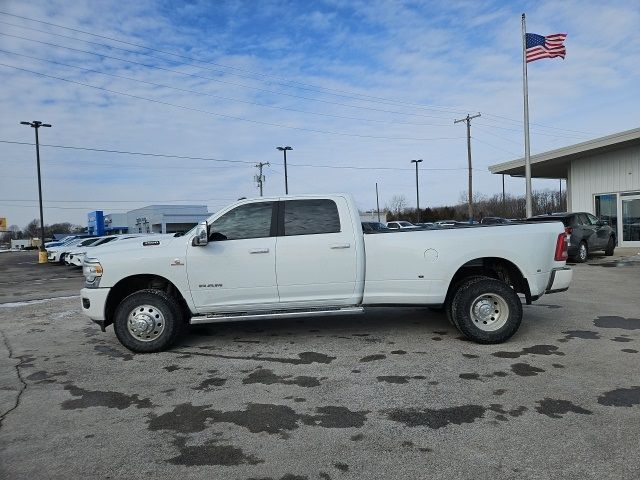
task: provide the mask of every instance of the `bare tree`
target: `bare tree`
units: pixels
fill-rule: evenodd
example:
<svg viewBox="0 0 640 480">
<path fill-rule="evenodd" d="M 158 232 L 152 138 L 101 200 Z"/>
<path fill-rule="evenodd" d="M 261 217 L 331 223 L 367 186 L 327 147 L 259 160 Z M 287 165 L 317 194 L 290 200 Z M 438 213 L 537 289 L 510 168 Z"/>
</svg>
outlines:
<svg viewBox="0 0 640 480">
<path fill-rule="evenodd" d="M 26 238 L 30 238 L 39 237 L 40 235 L 39 221 L 36 219 L 34 219 L 26 225 L 23 230 L 24 237 Z"/>
<path fill-rule="evenodd" d="M 397 218 L 403 213 L 407 206 L 407 202 L 404 195 L 394 195 L 387 204 L 386 208 Z"/>
</svg>

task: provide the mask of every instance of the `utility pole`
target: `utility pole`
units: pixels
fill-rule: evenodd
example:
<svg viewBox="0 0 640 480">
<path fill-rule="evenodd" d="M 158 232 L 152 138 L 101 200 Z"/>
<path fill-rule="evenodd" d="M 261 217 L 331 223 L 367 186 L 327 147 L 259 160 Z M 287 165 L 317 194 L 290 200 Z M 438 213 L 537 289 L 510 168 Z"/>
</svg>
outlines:
<svg viewBox="0 0 640 480">
<path fill-rule="evenodd" d="M 419 197 L 419 193 L 418 172 L 418 164 L 424 161 L 421 159 L 414 159 L 416 160 L 411 160 L 410 163 L 415 163 L 416 171 L 416 194 L 417 216 L 417 223 L 421 222 L 420 221 L 420 214 Z"/>
<path fill-rule="evenodd" d="M 559 198 L 558 211 L 562 211 L 562 179 L 559 179 Z"/>
<path fill-rule="evenodd" d="M 378 184 L 376 181 L 376 198 L 377 210 L 377 214 L 378 222 L 380 222 L 380 212 L 379 203 L 378 188 Z"/>
<path fill-rule="evenodd" d="M 288 194 L 288 185 L 287 164 L 287 156 L 286 152 L 289 151 L 293 150 L 292 147 L 288 146 L 283 147 L 279 146 L 280 147 L 276 147 L 276 149 L 283 152 L 284 156 L 284 165 L 285 187 L 285 194 Z"/>
<path fill-rule="evenodd" d="M 267 166 L 271 164 L 269 162 L 263 163 L 264 162 L 260 162 L 254 166 L 259 169 L 259 174 L 254 176 L 254 180 L 257 182 L 260 193 L 260 197 L 264 196 L 263 195 L 263 185 L 265 180 L 265 176 L 262 174 L 262 170 L 264 166 Z"/>
<path fill-rule="evenodd" d="M 454 124 L 462 122 L 466 122 L 467 132 L 467 140 L 468 162 L 468 187 L 469 191 L 468 194 L 468 212 L 469 222 L 471 222 L 473 218 L 472 191 L 472 171 L 471 148 L 471 142 L 470 123 L 472 119 L 476 118 L 482 115 L 479 113 L 471 117 L 468 113 L 464 119 L 454 120 Z"/>
<path fill-rule="evenodd" d="M 39 250 L 39 263 L 47 263 L 47 256 L 44 244 L 45 240 L 44 230 L 43 211 L 42 193 L 41 182 L 40 158 L 39 149 L 39 140 L 38 129 L 41 127 L 51 127 L 52 125 L 43 123 L 40 121 L 34 121 L 30 122 L 22 121 L 21 124 L 29 126 L 35 129 L 37 167 L 39 199 L 40 221 L 41 238 Z"/>
<path fill-rule="evenodd" d="M 504 174 L 502 174 L 502 199 L 503 209 L 505 205 L 506 204 L 505 191 L 505 185 Z"/>
</svg>

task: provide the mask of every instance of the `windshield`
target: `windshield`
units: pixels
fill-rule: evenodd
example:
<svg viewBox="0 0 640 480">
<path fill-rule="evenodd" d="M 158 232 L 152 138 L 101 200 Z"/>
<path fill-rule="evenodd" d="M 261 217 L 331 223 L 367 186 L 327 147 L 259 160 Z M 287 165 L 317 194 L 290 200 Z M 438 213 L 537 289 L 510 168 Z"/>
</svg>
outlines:
<svg viewBox="0 0 640 480">
<path fill-rule="evenodd" d="M 399 225 L 406 227 L 408 227 L 415 226 L 409 222 L 405 221 L 402 221 L 398 223 L 401 224 Z"/>
<path fill-rule="evenodd" d="M 97 240 L 99 239 L 95 238 L 86 239 L 82 241 L 79 241 L 78 246 L 86 246 L 91 244 Z"/>
</svg>

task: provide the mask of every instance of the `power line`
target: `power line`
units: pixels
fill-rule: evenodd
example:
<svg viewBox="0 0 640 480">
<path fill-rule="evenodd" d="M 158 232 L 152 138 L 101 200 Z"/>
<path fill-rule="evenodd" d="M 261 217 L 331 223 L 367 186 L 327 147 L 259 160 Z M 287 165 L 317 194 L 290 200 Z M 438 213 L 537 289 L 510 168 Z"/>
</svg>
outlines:
<svg viewBox="0 0 640 480">
<path fill-rule="evenodd" d="M 293 87 L 323 93 L 327 93 L 336 96 L 358 100 L 387 104 L 399 104 L 431 110 L 453 113 L 460 113 L 460 110 L 456 110 L 449 107 L 422 104 L 374 96 L 337 89 L 329 88 L 297 81 L 278 76 L 221 64 L 158 49 L 118 39 L 64 26 L 0 11 L 0 14 L 11 16 L 64 29 L 91 36 L 108 40 L 183 59 L 216 66 L 223 68 L 245 72 L 260 77 L 272 78 L 285 81 L 287 83 L 274 82 L 288 88 Z M 79 39 L 53 32 L 49 32 L 25 26 L 17 25 L 1 21 L 0 23 L 23 29 L 29 30 L 76 41 Z M 86 43 L 146 56 L 162 60 L 166 60 L 146 53 L 134 51 L 83 39 L 80 40 Z M 222 73 L 246 78 L 257 79 L 254 77 L 228 72 Z M 184 62 L 183 63 L 216 72 L 220 71 Z"/>
<path fill-rule="evenodd" d="M 195 199 L 168 199 L 156 200 L 148 199 L 126 200 L 104 200 L 91 198 L 91 202 L 110 203 L 120 203 L 159 202 L 198 202 L 221 201 L 235 201 L 237 197 L 230 197 L 226 198 Z M 56 203 L 66 203 L 87 202 L 87 198 L 81 198 L 83 199 L 61 200 L 53 200 L 47 199 L 47 202 Z M 37 201 L 28 198 L 22 199 L 0 199 L 0 202 L 21 202 L 23 201 L 28 202 Z"/>
<path fill-rule="evenodd" d="M 122 58 L 75 48 L 49 42 L 42 41 L 20 36 L 0 32 L 0 35 L 64 49 L 80 53 L 97 56 L 136 65 L 189 77 L 197 78 L 220 83 L 277 95 L 334 105 L 358 109 L 409 116 L 413 116 L 442 119 L 442 116 L 438 116 L 416 113 L 411 113 L 350 104 L 303 96 L 257 87 L 227 81 L 212 77 L 170 69 L 156 65 L 152 65 Z"/>
<path fill-rule="evenodd" d="M 404 137 L 390 137 L 337 132 L 286 125 L 249 119 L 186 106 L 126 93 L 68 79 L 10 65 L 4 63 L 0 63 L 3 66 L 53 79 L 59 80 L 115 94 L 159 104 L 210 115 L 262 125 L 316 133 L 348 137 L 392 140 L 415 141 L 425 141 L 448 140 L 456 139 L 460 137 L 444 137 L 426 138 Z"/>
<path fill-rule="evenodd" d="M 199 157 L 141 152 L 114 150 L 99 148 L 81 147 L 64 145 L 44 144 L 40 143 L 41 147 L 55 148 L 116 154 L 121 155 L 134 155 L 154 157 L 170 158 L 219 162 L 226 162 L 246 164 L 254 164 L 254 162 L 250 161 L 221 159 L 206 157 Z M 303 164 L 297 163 L 289 163 L 290 165 L 300 167 L 339 169 L 372 170 L 395 170 L 399 171 L 406 170 L 414 170 L 410 168 L 382 167 L 370 166 L 365 167 L 344 165 Z M 465 170 L 466 166 L 457 168 L 423 168 L 423 170 L 438 171 Z M 33 145 L 35 143 L 4 140 L 0 140 L 0 143 L 23 145 Z M 188 167 L 178 167 L 181 168 L 190 168 Z M 276 164 L 280 166 L 284 164 Z"/>
<path fill-rule="evenodd" d="M 50 63 L 89 72 L 121 79 L 174 90 L 198 95 L 268 108 L 333 118 L 380 123 L 399 125 L 420 126 L 450 126 L 447 124 L 402 122 L 338 115 L 291 108 L 237 99 L 194 90 L 181 88 L 134 78 L 96 70 L 56 61 L 19 53 L 1 49 L 0 52 L 8 54 Z"/>
<path fill-rule="evenodd" d="M 1 14 L 58 28 L 139 48 L 183 59 L 248 73 L 262 77 L 272 78 L 288 82 L 282 85 L 287 87 L 296 86 L 291 84 L 302 85 L 320 93 L 325 92 L 336 96 L 333 92 L 349 95 L 336 95 L 348 98 L 386 104 L 398 104 L 444 112 L 459 113 L 463 111 L 449 107 L 430 105 L 385 98 L 314 85 L 293 80 L 278 76 L 227 65 L 221 64 L 155 48 L 115 38 L 36 19 L 0 11 Z M 143 52 L 138 52 L 113 46 L 67 36 L 54 32 L 49 32 L 22 25 L 17 25 L 6 22 L 0 22 L 4 24 L 23 29 L 35 31 L 50 35 L 101 46 L 158 59 L 165 60 L 159 57 L 153 56 Z M 587 135 L 602 135 L 594 133 L 549 126 L 537 123 L 529 123 L 542 128 L 560 130 Z M 523 121 L 496 114 L 486 113 L 484 115 L 512 123 L 522 125 Z M 206 70 L 217 71 L 198 65 L 193 65 Z M 223 72 L 226 74 L 240 76 L 231 72 Z M 395 112 L 400 114 L 411 115 L 407 113 Z M 280 92 L 271 92 L 277 94 L 284 94 Z M 70 47 L 58 46 L 65 49 Z M 353 108 L 366 108 L 353 106 Z M 321 100 L 309 99 L 316 101 Z M 26 40 L 32 39 L 22 38 Z"/>
</svg>

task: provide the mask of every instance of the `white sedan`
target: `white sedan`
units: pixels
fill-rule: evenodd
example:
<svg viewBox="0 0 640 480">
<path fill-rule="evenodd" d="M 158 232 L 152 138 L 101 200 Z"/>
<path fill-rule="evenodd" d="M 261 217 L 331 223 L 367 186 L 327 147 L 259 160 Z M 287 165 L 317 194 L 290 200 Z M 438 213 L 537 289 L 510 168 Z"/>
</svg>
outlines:
<svg viewBox="0 0 640 480">
<path fill-rule="evenodd" d="M 386 226 L 390 229 L 397 230 L 419 229 L 420 227 L 413 224 L 407 221 L 393 221 L 391 222 L 387 222 Z"/>
<path fill-rule="evenodd" d="M 75 249 L 81 244 L 87 243 L 91 243 L 97 240 L 97 237 L 90 238 L 80 238 L 70 239 L 62 244 L 54 247 L 47 248 L 47 257 L 49 262 L 56 263 L 64 263 L 65 258 L 70 249 Z"/>
<path fill-rule="evenodd" d="M 68 254 L 65 259 L 65 262 L 71 265 L 82 267 L 82 264 L 88 250 L 114 241 L 139 237 L 143 235 L 128 235 L 113 235 L 100 238 L 91 243 Z"/>
</svg>

